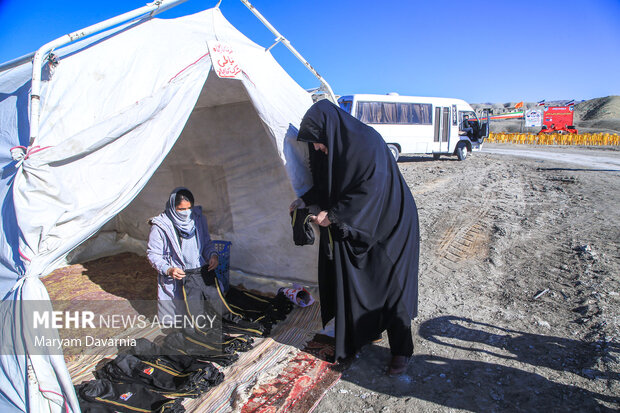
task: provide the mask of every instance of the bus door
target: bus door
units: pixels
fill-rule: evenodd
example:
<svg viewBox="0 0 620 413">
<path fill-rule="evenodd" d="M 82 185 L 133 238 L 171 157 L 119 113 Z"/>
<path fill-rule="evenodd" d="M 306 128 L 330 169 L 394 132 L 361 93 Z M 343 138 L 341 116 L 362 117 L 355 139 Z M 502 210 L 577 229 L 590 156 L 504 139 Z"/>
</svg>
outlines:
<svg viewBox="0 0 620 413">
<path fill-rule="evenodd" d="M 434 120 L 434 133 L 433 152 L 448 152 L 449 150 L 450 131 L 451 127 L 450 107 L 435 107 Z"/>
</svg>

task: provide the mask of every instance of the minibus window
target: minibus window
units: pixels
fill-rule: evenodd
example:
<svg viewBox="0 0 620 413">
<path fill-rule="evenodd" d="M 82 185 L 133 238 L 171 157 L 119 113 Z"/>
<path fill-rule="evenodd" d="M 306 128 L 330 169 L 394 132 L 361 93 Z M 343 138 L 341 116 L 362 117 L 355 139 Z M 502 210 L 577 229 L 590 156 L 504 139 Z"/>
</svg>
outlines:
<svg viewBox="0 0 620 413">
<path fill-rule="evenodd" d="M 365 123 L 372 124 L 397 124 L 420 125 L 428 125 L 432 124 L 432 104 L 406 103 L 384 102 L 367 102 L 361 101 L 357 103 L 357 118 Z"/>
</svg>

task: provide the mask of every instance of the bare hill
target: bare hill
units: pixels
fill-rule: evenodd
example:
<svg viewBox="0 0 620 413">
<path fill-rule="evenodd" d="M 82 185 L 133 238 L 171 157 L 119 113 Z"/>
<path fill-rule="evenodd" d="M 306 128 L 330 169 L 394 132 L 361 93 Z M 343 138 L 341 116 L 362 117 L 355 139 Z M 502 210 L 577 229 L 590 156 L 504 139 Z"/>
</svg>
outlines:
<svg viewBox="0 0 620 413">
<path fill-rule="evenodd" d="M 579 103 L 576 107 L 575 117 L 580 120 L 585 121 L 593 121 L 605 119 L 613 119 L 615 120 L 620 119 L 620 96 L 609 96 L 607 97 L 593 99 Z"/>
</svg>

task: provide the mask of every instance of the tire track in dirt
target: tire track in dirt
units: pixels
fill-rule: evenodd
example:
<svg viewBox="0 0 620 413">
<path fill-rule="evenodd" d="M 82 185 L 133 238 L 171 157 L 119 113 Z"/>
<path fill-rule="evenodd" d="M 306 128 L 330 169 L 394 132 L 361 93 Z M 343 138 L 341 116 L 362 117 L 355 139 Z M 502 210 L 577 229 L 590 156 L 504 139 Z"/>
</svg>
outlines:
<svg viewBox="0 0 620 413">
<path fill-rule="evenodd" d="M 620 380 L 620 331 L 618 311 L 620 307 L 620 211 L 618 207 L 620 180 L 617 173 L 566 168 L 546 161 L 481 154 L 464 162 L 427 160 L 420 158 L 398 164 L 415 197 L 419 212 L 421 241 L 419 284 L 419 316 L 413 323 L 416 350 L 406 377 L 401 380 L 385 378 L 385 366 L 389 358 L 388 340 L 364 348 L 360 357 L 319 406 L 320 411 L 460 412 L 467 411 L 617 411 Z M 592 251 L 580 251 L 588 244 Z"/>
<path fill-rule="evenodd" d="M 441 238 L 438 253 L 439 258 L 447 260 L 455 264 L 473 257 L 484 258 L 488 255 L 488 247 L 486 254 L 478 255 L 478 251 L 484 251 L 484 248 L 488 242 L 489 236 L 488 223 L 484 221 L 486 220 L 488 210 L 484 210 L 480 215 L 473 217 L 465 222 L 455 222 L 449 227 Z"/>
<path fill-rule="evenodd" d="M 489 242 L 493 220 L 489 214 L 491 202 L 480 203 L 480 199 L 492 201 L 495 188 L 488 166 L 483 167 L 474 175 L 465 175 L 451 174 L 452 180 L 445 177 L 432 180 L 428 186 L 422 186 L 416 201 L 423 208 L 420 214 L 421 234 L 420 291 L 423 297 L 426 291 L 433 291 L 432 295 L 445 297 L 440 301 L 421 300 L 421 317 L 426 318 L 447 313 L 455 313 L 463 304 L 463 295 L 470 287 L 468 286 L 469 272 L 489 256 Z M 457 170 L 462 164 L 449 165 Z M 453 207 L 458 203 L 458 211 Z"/>
</svg>

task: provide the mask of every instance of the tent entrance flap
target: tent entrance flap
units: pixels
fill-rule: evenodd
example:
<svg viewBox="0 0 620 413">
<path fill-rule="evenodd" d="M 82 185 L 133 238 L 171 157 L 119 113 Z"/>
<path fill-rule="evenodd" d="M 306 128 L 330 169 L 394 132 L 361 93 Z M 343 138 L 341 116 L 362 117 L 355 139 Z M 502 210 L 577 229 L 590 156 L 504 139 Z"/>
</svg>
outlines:
<svg viewBox="0 0 620 413">
<path fill-rule="evenodd" d="M 178 186 L 186 186 L 194 193 L 197 204 L 203 205 L 203 212 L 207 217 L 212 237 L 232 241 L 233 245 L 231 267 L 247 274 L 254 274 L 267 278 L 281 278 L 311 285 L 316 283 L 315 263 L 316 253 L 313 248 L 298 248 L 292 242 L 288 205 L 295 196 L 273 139 L 259 116 L 242 82 L 238 80 L 221 79 L 211 72 L 192 112 L 177 142 L 140 194 L 106 227 L 140 240 L 147 240 L 150 229 L 148 219 L 161 212 L 171 190 Z"/>
</svg>

